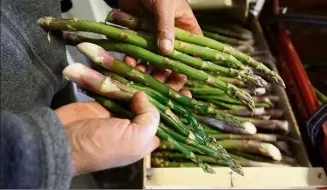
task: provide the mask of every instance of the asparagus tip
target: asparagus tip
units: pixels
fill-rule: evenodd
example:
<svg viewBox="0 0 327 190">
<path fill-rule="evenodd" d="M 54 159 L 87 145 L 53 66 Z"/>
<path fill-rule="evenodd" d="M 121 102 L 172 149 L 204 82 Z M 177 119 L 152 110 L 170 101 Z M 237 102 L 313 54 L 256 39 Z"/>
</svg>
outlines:
<svg viewBox="0 0 327 190">
<path fill-rule="evenodd" d="M 211 174 L 216 174 L 215 170 L 208 164 L 207 163 L 203 163 L 203 170 L 208 173 Z"/>
<path fill-rule="evenodd" d="M 277 84 L 282 87 L 285 88 L 286 88 L 286 86 L 282 78 L 275 72 L 274 71 L 275 76 L 274 74 L 274 78 Z"/>
<path fill-rule="evenodd" d="M 256 134 L 257 130 L 257 128 L 250 122 L 245 122 L 241 125 L 245 128 L 243 130 L 247 132 L 249 134 Z"/>
</svg>

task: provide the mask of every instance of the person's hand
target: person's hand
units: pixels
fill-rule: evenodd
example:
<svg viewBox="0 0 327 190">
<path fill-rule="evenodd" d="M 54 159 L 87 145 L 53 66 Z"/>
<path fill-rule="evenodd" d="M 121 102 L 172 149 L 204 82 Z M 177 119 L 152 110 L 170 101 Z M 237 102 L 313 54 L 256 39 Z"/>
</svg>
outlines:
<svg viewBox="0 0 327 190">
<path fill-rule="evenodd" d="M 147 101 L 146 95 L 142 92 L 137 92 L 133 97 L 131 103 L 131 111 L 136 115 L 133 120 L 114 118 L 108 111 L 99 104 L 95 102 L 75 103 L 64 106 L 55 111 L 66 129 L 68 137 L 70 141 L 72 153 L 73 173 L 75 175 L 98 171 L 106 169 L 128 165 L 141 159 L 150 153 L 159 146 L 160 141 L 155 135 L 160 118 L 159 113 L 155 107 Z"/>
<path fill-rule="evenodd" d="M 133 15 L 143 18 L 154 18 L 154 22 L 156 23 L 157 33 L 157 45 L 159 50 L 164 54 L 168 54 L 172 52 L 174 47 L 173 45 L 175 36 L 174 31 L 174 26 L 184 29 L 196 34 L 202 34 L 201 29 L 189 5 L 186 0 L 118 0 L 119 8 L 124 11 Z M 148 67 L 146 63 L 142 62 L 138 64 L 133 57 L 126 56 L 124 60 L 127 63 L 132 66 L 136 66 L 136 68 L 142 71 L 150 74 L 162 82 L 166 82 L 169 86 L 187 96 L 191 97 L 191 93 L 187 90 L 183 90 L 182 88 L 187 80 L 186 76 L 182 74 L 176 73 L 166 69 L 160 69 L 149 66 Z"/>
<path fill-rule="evenodd" d="M 119 0 L 118 3 L 120 9 L 124 11 L 133 15 L 145 18 L 154 18 L 156 26 L 157 32 L 157 43 L 158 47 L 163 53 L 168 54 L 172 52 L 174 47 L 173 45 L 175 36 L 174 33 L 174 26 L 184 29 L 196 34 L 203 34 L 200 27 L 189 5 L 186 0 Z"/>
</svg>

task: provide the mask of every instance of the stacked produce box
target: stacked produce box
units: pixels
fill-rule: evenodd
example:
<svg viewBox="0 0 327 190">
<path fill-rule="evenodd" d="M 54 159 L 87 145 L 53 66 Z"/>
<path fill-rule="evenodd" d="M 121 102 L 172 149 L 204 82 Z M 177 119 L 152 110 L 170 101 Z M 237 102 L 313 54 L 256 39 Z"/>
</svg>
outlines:
<svg viewBox="0 0 327 190">
<path fill-rule="evenodd" d="M 257 43 L 250 31 L 238 26 L 223 26 L 218 28 L 214 25 L 207 24 L 202 27 L 205 29 L 204 36 L 192 34 L 179 28 L 175 28 L 175 49 L 172 54 L 162 55 L 157 53 L 156 48 L 155 37 L 152 32 L 154 25 L 118 10 L 112 10 L 106 19 L 107 24 L 77 19 L 64 19 L 49 17 L 39 18 L 39 25 L 47 31 L 71 31 L 63 34 L 63 39 L 67 44 L 76 45 L 78 50 L 93 62 L 93 70 L 81 64 L 72 64 L 63 71 L 64 76 L 84 89 L 84 92 L 121 117 L 133 119 L 134 115 L 128 110 L 128 103 L 137 91 L 143 91 L 147 94 L 149 101 L 160 111 L 161 121 L 156 134 L 161 140 L 161 145 L 151 156 L 151 167 L 191 167 L 202 168 L 203 172 L 212 174 L 220 172 L 214 166 L 227 166 L 241 176 L 245 175 L 242 166 L 276 166 L 281 167 L 296 166 L 300 163 L 293 156 L 296 151 L 292 151 L 293 145 L 301 144 L 299 133 L 293 132 L 293 136 L 287 135 L 290 131 L 296 131 L 286 118 L 290 118 L 289 113 L 284 114 L 281 103 L 288 103 L 284 99 L 280 101 L 280 93 L 275 86 L 285 87 L 283 81 L 274 69 L 270 69 L 260 61 L 260 52 L 256 51 L 252 44 Z M 193 93 L 193 99 L 178 92 L 146 73 L 134 68 L 110 55 L 107 51 L 120 52 L 147 62 L 157 67 L 167 69 L 184 74 L 189 78 L 185 87 Z M 107 38 L 92 39 L 77 35 L 78 31 L 97 33 Z M 306 155 L 302 154 L 305 161 Z"/>
</svg>

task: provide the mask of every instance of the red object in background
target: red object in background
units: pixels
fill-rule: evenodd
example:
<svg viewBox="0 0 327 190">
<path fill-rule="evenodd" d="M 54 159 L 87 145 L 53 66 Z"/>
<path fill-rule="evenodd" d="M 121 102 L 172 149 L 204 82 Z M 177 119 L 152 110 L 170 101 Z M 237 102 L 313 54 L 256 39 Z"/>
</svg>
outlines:
<svg viewBox="0 0 327 190">
<path fill-rule="evenodd" d="M 278 31 L 279 45 L 281 46 L 280 63 L 280 70 L 281 74 L 287 85 L 292 86 L 291 93 L 295 98 L 295 101 L 300 109 L 299 112 L 302 118 L 306 120 L 310 118 L 315 111 L 319 108 L 319 103 L 307 74 L 299 57 L 293 45 L 293 44 L 285 30 L 282 28 L 281 24 L 277 24 Z M 324 168 L 327 173 L 327 123 L 325 122 L 322 127 L 323 128 L 324 138 L 323 143 L 319 149 L 325 165 Z M 327 6 L 327 1 L 325 0 L 314 1 L 302 0 L 296 0 L 296 6 L 300 7 L 323 6 Z M 279 0 L 273 0 L 273 6 L 272 8 L 275 15 L 278 15 L 280 11 L 279 4 Z"/>
<path fill-rule="evenodd" d="M 297 85 L 298 86 L 300 91 L 299 91 L 304 98 L 302 106 L 303 105 L 307 111 L 308 114 L 311 115 L 319 108 L 319 103 L 314 91 L 311 83 L 309 79 L 301 61 L 289 37 L 285 31 L 281 29 L 279 29 L 279 37 L 280 43 L 286 55 L 286 58 L 291 71 L 293 73 L 293 77 L 295 77 Z M 305 118 L 308 119 L 308 116 Z"/>
</svg>

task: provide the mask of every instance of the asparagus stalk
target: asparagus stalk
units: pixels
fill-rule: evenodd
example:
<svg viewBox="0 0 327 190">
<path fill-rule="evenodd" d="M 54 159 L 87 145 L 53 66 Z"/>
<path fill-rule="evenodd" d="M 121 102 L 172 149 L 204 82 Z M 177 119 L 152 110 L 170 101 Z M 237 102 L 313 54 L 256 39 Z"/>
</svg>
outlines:
<svg viewBox="0 0 327 190">
<path fill-rule="evenodd" d="M 253 59 L 249 56 L 229 46 L 214 40 L 200 35 L 192 34 L 189 32 L 175 27 L 175 38 L 182 41 L 202 46 L 211 48 L 229 54 L 242 61 L 246 64 L 256 69 L 264 74 L 270 78 L 274 81 L 279 85 L 285 88 L 285 84 L 281 78 L 276 72 L 272 71 L 267 67 L 263 64 Z M 106 20 L 112 22 L 117 23 L 132 29 L 138 29 L 140 28 L 144 30 L 143 25 L 144 21 L 141 21 L 137 18 L 122 12 L 118 10 L 117 11 L 110 13 Z M 133 18 L 128 20 L 132 20 L 135 22 L 124 22 L 124 17 Z M 118 14 L 121 16 L 114 16 Z"/>
<path fill-rule="evenodd" d="M 315 93 L 320 101 L 322 102 L 320 103 L 327 104 L 327 99 L 326 95 L 325 95 L 320 91 L 316 88 L 314 88 Z"/>
<path fill-rule="evenodd" d="M 81 64 L 73 64 L 66 67 L 63 72 L 63 76 L 76 83 L 80 86 L 87 89 L 87 90 L 91 90 L 96 93 L 103 95 L 107 97 L 122 100 L 129 101 L 137 90 L 103 75 Z M 195 139 L 199 142 L 205 144 L 205 140 L 201 136 L 189 131 L 188 129 L 181 121 L 168 107 L 164 106 L 154 99 L 148 96 L 150 102 L 159 110 L 162 120 L 166 123 L 173 127 L 178 132 L 184 136 L 189 137 L 187 138 Z M 115 92 L 114 97 L 112 96 L 112 92 Z M 84 75 L 83 73 L 89 73 Z"/>
<path fill-rule="evenodd" d="M 224 107 L 229 108 L 229 105 L 241 105 L 241 102 L 238 101 L 234 99 L 230 99 L 228 96 L 224 95 L 219 95 L 215 96 L 211 95 L 195 95 L 193 96 L 197 99 L 207 100 L 211 101 L 215 103 L 217 102 L 221 102 L 226 103 L 220 106 Z M 270 108 L 271 106 L 267 103 L 255 103 L 255 107 L 258 108 Z M 246 107 L 242 106 L 241 106 L 242 109 Z M 217 103 L 218 105 L 220 104 L 218 103 Z M 261 115 L 263 112 L 262 110 L 262 112 Z M 231 107 L 230 109 L 232 109 Z"/>
<path fill-rule="evenodd" d="M 272 119 L 271 118 L 271 116 L 269 115 L 254 115 L 253 117 L 257 119 L 266 120 Z M 249 116 L 248 114 L 247 116 Z M 244 116 L 244 115 L 243 114 L 243 116 Z"/>
<path fill-rule="evenodd" d="M 159 152 L 155 152 L 151 154 L 151 159 L 156 162 L 155 164 L 156 166 L 158 162 L 162 162 L 165 158 L 165 160 L 180 160 L 187 159 L 187 157 L 183 154 L 175 152 L 165 152 L 161 151 Z M 267 167 L 278 166 L 277 164 L 273 164 L 262 162 L 258 162 L 246 159 L 239 156 L 233 156 L 234 158 L 238 160 L 236 162 L 245 167 Z M 197 155 L 200 159 L 207 163 L 209 163 L 213 165 L 226 166 L 226 163 L 225 163 L 221 160 L 216 159 L 212 157 L 203 155 Z M 186 167 L 184 166 L 190 167 L 194 167 L 194 166 L 187 164 L 189 165 L 184 165 L 184 161 L 181 166 L 182 167 Z M 166 163 L 166 167 L 170 167 L 168 166 L 170 164 Z M 170 163 L 172 161 L 166 161 Z M 173 166 L 174 165 L 172 165 L 169 166 Z"/>
<path fill-rule="evenodd" d="M 220 26 L 212 25 L 201 25 L 201 27 L 205 30 L 221 34 L 227 36 L 234 37 L 232 38 L 237 38 L 243 40 L 251 40 L 253 39 L 253 35 L 252 35 L 251 31 L 242 29 L 241 32 L 238 28 L 236 31 L 232 29 L 229 27 L 225 28 Z M 236 28 L 234 27 L 233 27 L 234 29 Z"/>
<path fill-rule="evenodd" d="M 254 113 L 250 112 L 249 111 L 244 109 L 234 110 L 224 110 L 224 112 L 237 116 L 252 117 L 256 118 L 257 117 L 261 118 L 261 117 L 265 110 L 264 108 L 255 108 L 255 109 Z"/>
<path fill-rule="evenodd" d="M 191 34 L 190 32 L 177 28 L 175 28 L 175 34 L 176 38 L 182 41 L 183 41 L 195 44 L 207 47 L 221 51 L 225 53 L 233 55 L 236 58 L 246 64 L 259 71 L 268 77 L 282 87 L 286 88 L 285 87 L 284 81 L 282 79 L 276 72 L 272 71 L 262 63 L 255 60 L 249 56 L 237 50 L 232 47 L 211 39 L 206 37 L 194 34 Z"/>
<path fill-rule="evenodd" d="M 217 142 L 227 150 L 235 150 L 242 151 L 259 154 L 265 156 L 270 157 L 275 160 L 280 161 L 282 160 L 282 156 L 281 153 L 278 148 L 271 144 L 257 141 L 249 140 L 222 140 Z"/>
<path fill-rule="evenodd" d="M 216 76 L 217 78 L 228 83 L 235 85 L 235 86 L 244 88 L 247 87 L 247 84 L 240 80 L 236 78 L 234 78 L 223 76 L 218 76 L 220 75 Z M 213 76 L 215 76 L 214 74 Z"/>
<path fill-rule="evenodd" d="M 116 51 L 128 54 L 142 59 L 148 61 L 161 67 L 182 73 L 186 75 L 191 78 L 205 82 L 209 85 L 217 87 L 221 89 L 225 92 L 230 96 L 238 99 L 245 104 L 251 109 L 253 108 L 253 102 L 249 94 L 245 93 L 241 91 L 235 86 L 227 83 L 211 76 L 204 72 L 201 72 L 198 70 L 188 66 L 180 62 L 163 57 L 145 49 L 129 44 L 117 42 L 112 42 L 105 40 L 98 40 L 94 39 L 92 40 L 88 40 L 85 38 L 86 40 L 101 46 L 105 49 L 111 51 Z M 202 64 L 202 61 L 192 57 L 185 58 L 188 55 L 183 55 L 177 52 L 176 52 L 169 55 L 174 55 L 177 57 L 184 57 L 185 61 L 189 60 L 200 61 L 199 65 Z M 250 76 L 245 73 L 244 75 L 239 74 L 239 76 L 243 75 L 241 77 Z M 75 40 L 79 37 L 75 37 L 70 38 Z M 236 74 L 241 72 L 232 71 Z M 253 78 L 252 76 L 248 78 Z"/>
<path fill-rule="evenodd" d="M 213 118 L 200 116 L 198 115 L 194 115 L 200 122 L 205 124 L 214 128 L 216 128 L 222 131 L 227 132 L 238 134 L 255 134 L 257 131 L 256 127 L 251 123 L 247 122 L 243 123 L 244 129 L 236 128 L 230 126 L 225 124 L 218 120 Z"/>
<path fill-rule="evenodd" d="M 289 132 L 289 128 L 288 121 L 284 120 L 263 120 L 252 118 L 247 117 L 243 117 L 235 116 L 237 118 L 242 121 L 246 122 L 250 122 L 252 123 L 258 128 L 272 130 L 277 130 L 285 132 Z"/>
<path fill-rule="evenodd" d="M 270 97 L 264 96 L 255 96 L 257 97 L 253 97 L 254 102 L 257 103 L 264 103 L 269 105 L 269 107 L 275 107 L 274 103 L 268 98 Z"/>
<path fill-rule="evenodd" d="M 247 45 L 249 46 L 253 45 L 253 40 L 241 40 L 234 38 L 229 37 L 221 35 L 220 34 L 207 31 L 203 31 L 204 36 L 206 36 L 207 37 L 221 42 L 224 43 L 231 45 Z"/>
<path fill-rule="evenodd" d="M 101 47 L 94 44 L 86 43 L 82 43 L 77 46 L 79 51 L 85 55 L 90 59 L 96 64 L 116 73 L 129 78 L 132 80 L 143 83 L 145 85 L 149 86 L 154 89 L 166 96 L 170 97 L 183 105 L 187 106 L 194 111 L 198 111 L 204 113 L 214 114 L 214 117 L 232 126 L 237 127 L 243 128 L 242 123 L 234 119 L 234 116 L 219 111 L 211 108 L 204 104 L 201 104 L 195 100 L 187 97 L 177 92 L 166 85 L 155 79 L 151 76 L 136 69 L 116 59 L 110 55 L 103 49 Z"/>
<path fill-rule="evenodd" d="M 273 134 L 259 134 L 247 135 L 229 134 L 210 134 L 210 136 L 217 139 L 218 140 L 230 139 L 231 140 L 254 140 L 266 142 L 272 143 L 277 142 L 278 138 L 278 136 Z"/>
<path fill-rule="evenodd" d="M 201 59 L 209 61 L 215 61 L 212 63 L 219 62 L 229 62 L 226 64 L 232 65 L 232 68 L 236 68 L 242 70 L 243 70 L 247 73 L 252 73 L 252 70 L 243 65 L 242 62 L 238 61 L 236 58 L 231 55 L 218 51 L 213 49 L 205 48 L 201 46 L 177 40 L 175 40 L 174 47 L 177 50 L 181 52 L 195 56 L 199 56 Z M 258 78 L 263 84 L 265 86 L 266 82 L 260 78 Z M 218 66 L 221 64 L 213 64 Z M 207 63 L 209 62 L 205 62 L 203 63 Z"/>
<path fill-rule="evenodd" d="M 160 123 L 157 131 L 157 135 L 162 139 L 166 141 L 167 141 L 167 143 L 171 144 L 171 146 L 183 153 L 190 159 L 194 162 L 206 172 L 209 173 L 214 174 L 215 172 L 211 167 L 211 166 L 207 164 L 202 162 L 194 153 L 185 148 L 181 145 L 168 134 L 161 128 L 165 126 L 161 123 Z"/>
<path fill-rule="evenodd" d="M 242 112 L 247 111 L 246 107 L 238 105 L 230 104 L 224 102 L 213 100 L 208 100 L 210 101 L 216 105 L 221 106 L 221 107 L 235 111 L 237 111 Z M 252 114 L 255 115 L 260 115 L 264 112 L 264 108 L 255 108 Z M 229 113 L 228 111 L 227 113 Z"/>
<path fill-rule="evenodd" d="M 214 174 L 215 172 L 209 165 L 204 163 L 192 152 L 181 145 L 174 139 L 161 128 L 166 127 L 161 123 L 160 122 L 156 135 L 169 144 L 170 144 L 170 146 L 186 155 L 190 159 L 197 164 L 197 166 L 201 167 L 205 172 Z M 95 99 L 96 100 L 101 104 L 106 107 L 121 115 L 124 115 L 125 117 L 129 117 L 130 120 L 134 117 L 133 114 L 121 107 L 119 105 L 112 101 L 108 99 L 102 97 L 98 95 L 93 94 Z"/>
<path fill-rule="evenodd" d="M 164 168 L 169 167 L 167 168 L 184 167 L 196 167 L 196 164 L 195 164 L 191 162 L 178 162 L 170 161 L 155 157 L 156 158 L 151 158 L 151 163 L 152 167 L 157 168 Z"/>
<path fill-rule="evenodd" d="M 264 112 L 265 115 L 271 116 L 271 118 L 277 119 L 282 117 L 284 113 L 284 110 L 280 109 L 266 109 Z"/>
<path fill-rule="evenodd" d="M 205 153 L 218 159 L 220 159 L 224 161 L 232 170 L 241 175 L 244 175 L 242 170 L 240 166 L 233 160 L 223 148 L 217 147 L 213 147 L 218 149 L 215 149 L 208 147 L 202 145 L 191 139 L 186 138 L 180 135 L 174 131 L 166 127 L 163 127 L 166 133 L 173 137 L 175 139 L 181 142 L 189 145 L 200 150 L 200 151 Z"/>
<path fill-rule="evenodd" d="M 201 137 L 201 141 L 198 142 L 205 142 L 209 141 L 208 133 L 207 135 L 203 130 L 203 128 L 191 114 L 181 106 L 173 101 L 165 97 L 161 94 L 154 90 L 147 87 L 134 84 L 130 83 L 129 81 L 118 75 L 114 73 L 107 71 L 103 71 L 102 69 L 102 73 L 107 76 L 109 76 L 114 79 L 134 89 L 146 92 L 149 96 L 160 102 L 162 104 L 182 115 L 192 127 L 193 130 L 197 136 Z M 184 124 L 180 121 L 176 122 L 179 126 L 183 126 Z M 175 120 L 177 119 L 174 115 Z M 161 109 L 164 111 L 166 109 Z M 168 110 L 167 107 L 166 110 Z"/>
<path fill-rule="evenodd" d="M 240 45 L 236 46 L 232 46 L 239 51 L 240 51 L 247 54 L 251 55 L 251 52 L 252 54 L 255 50 L 253 46 L 243 45 Z"/>
</svg>

